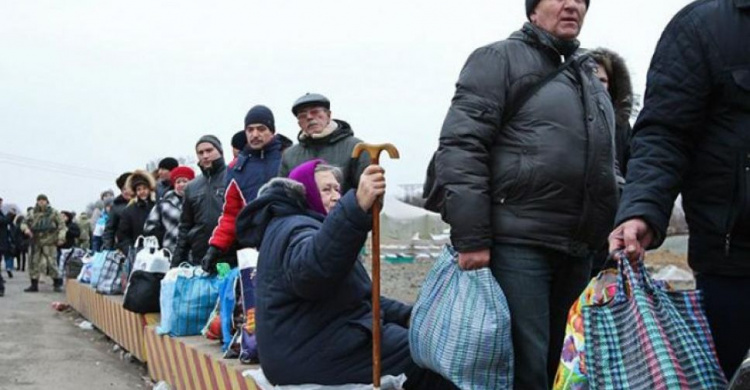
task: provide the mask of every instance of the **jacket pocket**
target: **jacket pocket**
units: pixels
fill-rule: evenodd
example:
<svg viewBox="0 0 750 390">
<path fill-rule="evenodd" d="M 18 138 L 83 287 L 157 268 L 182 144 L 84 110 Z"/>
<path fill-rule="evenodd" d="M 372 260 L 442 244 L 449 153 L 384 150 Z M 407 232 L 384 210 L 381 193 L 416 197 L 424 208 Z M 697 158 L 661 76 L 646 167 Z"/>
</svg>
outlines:
<svg viewBox="0 0 750 390">
<path fill-rule="evenodd" d="M 500 203 L 512 202 L 521 198 L 530 184 L 530 179 L 531 165 L 528 153 L 520 147 L 517 151 L 515 147 L 513 150 L 497 150 L 493 151 L 493 167 L 499 170 L 493 175 L 495 178 L 493 185 L 494 190 L 493 199 L 499 199 Z"/>
<path fill-rule="evenodd" d="M 730 94 L 728 103 L 733 106 L 737 106 L 742 109 L 746 110 L 750 110 L 750 66 L 743 66 L 745 67 L 738 68 L 731 71 L 731 81 Z"/>
</svg>

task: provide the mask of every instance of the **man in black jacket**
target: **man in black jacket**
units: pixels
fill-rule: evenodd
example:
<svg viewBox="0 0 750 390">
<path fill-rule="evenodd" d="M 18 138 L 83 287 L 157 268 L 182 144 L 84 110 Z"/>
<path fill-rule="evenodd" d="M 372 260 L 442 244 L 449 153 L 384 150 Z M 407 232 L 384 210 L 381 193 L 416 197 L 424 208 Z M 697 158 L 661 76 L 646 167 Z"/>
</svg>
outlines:
<svg viewBox="0 0 750 390">
<path fill-rule="evenodd" d="M 120 216 L 122 212 L 127 206 L 130 200 L 133 196 L 131 189 L 127 188 L 126 183 L 132 172 L 125 172 L 116 179 L 116 184 L 121 192 L 114 200 L 110 210 L 106 226 L 102 238 L 103 241 L 102 248 L 106 250 L 111 250 L 116 248 L 116 232 L 119 226 Z"/>
<path fill-rule="evenodd" d="M 610 234 L 610 250 L 625 249 L 631 260 L 637 259 L 647 249 L 658 247 L 663 242 L 674 201 L 678 193 L 682 192 L 684 209 L 690 232 L 688 260 L 696 275 L 697 287 L 703 291 L 705 308 L 721 366 L 728 377 L 735 371 L 750 346 L 750 199 L 750 45 L 746 42 L 750 34 L 750 0 L 701 0 L 692 3 L 678 13 L 664 31 L 651 62 L 644 106 L 635 125 L 627 179 L 616 219 L 618 227 Z"/>
<path fill-rule="evenodd" d="M 199 264 L 209 247 L 209 240 L 221 214 L 224 200 L 226 169 L 222 145 L 218 138 L 212 135 L 205 135 L 199 139 L 196 145 L 196 152 L 202 175 L 191 181 L 185 189 L 183 206 L 180 221 L 176 248 L 172 261 L 172 266 L 176 266 L 183 262 L 190 262 L 194 264 Z"/>
<path fill-rule="evenodd" d="M 436 180 L 445 192 L 442 216 L 451 226 L 451 241 L 459 253 L 459 264 L 464 270 L 489 267 L 506 295 L 511 313 L 516 389 L 549 389 L 558 365 L 568 310 L 587 283 L 594 253 L 606 243 L 607 232 L 613 225 L 617 199 L 617 178 L 613 152 L 614 116 L 610 98 L 595 74 L 596 64 L 589 56 L 578 53 L 578 36 L 590 1 L 570 0 L 527 0 L 526 4 L 529 21 L 508 39 L 479 48 L 468 59 L 459 77 L 454 97 L 441 131 L 439 148 L 435 158 Z M 535 89 L 533 94 L 522 99 L 520 93 Z"/>
</svg>

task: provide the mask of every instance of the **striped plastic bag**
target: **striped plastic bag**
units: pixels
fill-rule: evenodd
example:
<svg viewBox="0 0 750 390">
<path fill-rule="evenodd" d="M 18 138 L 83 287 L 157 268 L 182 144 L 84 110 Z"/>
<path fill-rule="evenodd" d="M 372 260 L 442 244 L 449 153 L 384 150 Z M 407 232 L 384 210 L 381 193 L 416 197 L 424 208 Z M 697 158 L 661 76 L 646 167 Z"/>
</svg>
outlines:
<svg viewBox="0 0 750 390">
<path fill-rule="evenodd" d="M 716 357 L 714 345 L 705 315 L 702 309 L 702 297 L 699 291 L 668 291 L 654 281 L 645 269 L 642 258 L 635 272 L 627 260 L 618 260 L 619 270 L 615 295 L 611 301 L 601 306 L 594 305 L 583 308 L 586 368 L 590 387 L 598 389 L 726 389 L 727 383 Z"/>
<path fill-rule="evenodd" d="M 458 268 L 457 254 L 452 248 L 446 245 L 430 271 L 420 291 L 412 312 L 409 340 L 412 357 L 418 365 L 438 373 L 462 389 L 481 390 L 511 389 L 513 385 L 513 355 L 510 314 L 505 296 L 488 268 L 472 271 L 464 271 Z"/>
</svg>

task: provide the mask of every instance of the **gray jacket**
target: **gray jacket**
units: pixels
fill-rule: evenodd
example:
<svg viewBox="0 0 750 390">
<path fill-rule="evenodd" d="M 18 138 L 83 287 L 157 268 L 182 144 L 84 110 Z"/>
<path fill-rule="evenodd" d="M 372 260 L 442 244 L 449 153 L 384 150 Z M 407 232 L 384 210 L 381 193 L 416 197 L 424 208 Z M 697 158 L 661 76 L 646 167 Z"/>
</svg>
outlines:
<svg viewBox="0 0 750 390">
<path fill-rule="evenodd" d="M 221 214 L 224 200 L 226 169 L 226 165 L 222 157 L 214 161 L 212 167 L 205 169 L 201 167 L 202 174 L 190 182 L 185 189 L 177 239 L 177 243 L 172 261 L 173 267 L 183 262 L 192 262 L 198 265 L 208 249 L 209 240 Z"/>
<path fill-rule="evenodd" d="M 444 218 L 451 226 L 452 242 L 460 252 L 489 248 L 499 242 L 541 246 L 581 256 L 601 247 L 612 227 L 617 201 L 617 177 L 614 159 L 614 113 L 608 94 L 594 74 L 595 64 L 590 57 L 576 53 L 578 41 L 563 42 L 528 23 L 508 39 L 479 48 L 468 59 L 460 75 L 452 103 L 444 122 L 435 163 L 437 181 L 445 190 Z M 511 100 L 560 67 L 564 56 L 574 58 L 572 66 L 542 87 L 501 127 L 503 111 L 512 104 Z"/>
<path fill-rule="evenodd" d="M 360 175 L 370 162 L 369 156 L 364 152 L 357 160 L 351 158 L 352 152 L 356 144 L 363 141 L 355 137 L 350 125 L 345 121 L 334 119 L 339 127 L 329 135 L 325 137 L 317 139 L 302 136 L 302 131 L 298 136 L 299 144 L 294 145 L 285 150 L 283 154 L 279 173 L 279 177 L 287 177 L 291 171 L 300 164 L 318 158 L 325 160 L 329 164 L 340 168 L 344 176 L 341 186 L 341 193 L 345 194 L 348 189 L 357 187 Z"/>
</svg>

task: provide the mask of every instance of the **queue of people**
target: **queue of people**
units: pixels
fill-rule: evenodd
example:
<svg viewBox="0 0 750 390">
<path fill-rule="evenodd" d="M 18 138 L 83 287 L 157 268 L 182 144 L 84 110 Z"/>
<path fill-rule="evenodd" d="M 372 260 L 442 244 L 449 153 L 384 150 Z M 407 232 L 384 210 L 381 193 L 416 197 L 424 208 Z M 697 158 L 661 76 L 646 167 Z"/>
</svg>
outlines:
<svg viewBox="0 0 750 390">
<path fill-rule="evenodd" d="M 742 0 L 701 0 L 690 4 L 668 24 L 652 59 L 643 109 L 632 129 L 629 125 L 634 103 L 631 80 L 623 59 L 609 49 L 583 50 L 577 40 L 590 5 L 590 0 L 526 0 L 527 22 L 508 38 L 476 49 L 463 66 L 441 132 L 432 170 L 435 207 L 451 227 L 451 239 L 462 270 L 489 268 L 505 294 L 510 308 L 515 365 L 514 388 L 549 389 L 558 366 L 568 312 L 608 253 L 622 250 L 634 265 L 644 252 L 663 243 L 673 202 L 681 191 L 691 235 L 688 259 L 705 298 L 705 308 L 721 367 L 728 378 L 737 370 L 750 346 L 750 264 L 747 260 L 750 250 L 750 138 L 743 131 L 750 127 L 750 48 L 738 37 L 750 37 L 750 3 Z M 214 273 L 218 261 L 236 265 L 235 251 L 246 246 L 260 251 L 256 290 L 257 341 L 263 367 L 269 379 L 278 385 L 310 383 L 333 385 L 370 381 L 371 315 L 369 277 L 357 258 L 371 228 L 369 210 L 386 189 L 383 168 L 370 165 L 369 157 L 351 158 L 356 139 L 349 123 L 332 117 L 331 103 L 323 94 L 307 93 L 294 102 L 291 110 L 300 128 L 296 144 L 277 133 L 272 110 L 260 104 L 247 111 L 243 130 L 232 137 L 233 160 L 227 165 L 221 141 L 212 134 L 197 139 L 195 150 L 201 175 L 166 158 L 155 175 L 139 170 L 121 175 L 116 181 L 121 194 L 102 193 L 102 209 L 90 217 L 92 247 L 128 251 L 139 234 L 155 235 L 173 253 L 172 266 L 187 262 Z M 54 262 L 56 250 L 80 236 L 71 225 L 72 215 L 60 215 L 41 194 L 34 209 L 18 227 L 31 241 L 31 291 L 38 291 L 38 278 L 45 273 L 53 279 L 55 291 L 63 285 Z M 409 306 L 383 297 L 383 373 L 407 373 L 406 389 L 455 388 L 449 381 L 414 364 L 408 348 Z M 0 228 L 0 254 L 9 253 L 8 228 Z"/>
</svg>

